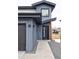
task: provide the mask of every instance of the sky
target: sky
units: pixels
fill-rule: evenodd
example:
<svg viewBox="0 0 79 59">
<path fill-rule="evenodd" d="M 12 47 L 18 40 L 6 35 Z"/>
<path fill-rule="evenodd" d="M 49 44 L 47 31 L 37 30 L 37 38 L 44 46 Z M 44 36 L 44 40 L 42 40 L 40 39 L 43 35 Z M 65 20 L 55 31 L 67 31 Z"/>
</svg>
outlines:
<svg viewBox="0 0 79 59">
<path fill-rule="evenodd" d="M 59 20 L 61 20 L 61 0 L 45 0 L 48 1 L 52 2 L 56 4 L 56 6 L 53 11 L 51 15 L 53 17 L 51 18 L 57 17 L 57 20 L 53 22 L 52 21 L 52 25 L 55 25 L 51 27 L 60 27 L 60 23 Z M 30 6 L 34 3 L 42 0 L 18 0 L 18 6 Z"/>
</svg>

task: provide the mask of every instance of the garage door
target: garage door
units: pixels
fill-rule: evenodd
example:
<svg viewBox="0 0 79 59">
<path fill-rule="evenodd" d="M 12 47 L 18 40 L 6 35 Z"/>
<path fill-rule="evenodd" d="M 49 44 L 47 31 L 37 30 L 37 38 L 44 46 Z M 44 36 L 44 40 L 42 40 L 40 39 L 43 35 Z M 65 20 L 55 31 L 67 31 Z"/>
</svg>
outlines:
<svg viewBox="0 0 79 59">
<path fill-rule="evenodd" d="M 26 25 L 24 24 L 18 24 L 18 50 L 21 51 L 25 51 L 26 49 Z"/>
</svg>

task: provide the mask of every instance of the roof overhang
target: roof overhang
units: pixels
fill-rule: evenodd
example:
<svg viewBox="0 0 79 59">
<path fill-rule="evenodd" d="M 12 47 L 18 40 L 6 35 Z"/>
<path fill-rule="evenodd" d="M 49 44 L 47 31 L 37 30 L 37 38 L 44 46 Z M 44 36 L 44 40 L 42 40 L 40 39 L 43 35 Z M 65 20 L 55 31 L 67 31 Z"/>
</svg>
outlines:
<svg viewBox="0 0 79 59">
<path fill-rule="evenodd" d="M 48 19 L 42 22 L 42 24 L 47 24 L 51 22 L 51 21 L 55 21 L 56 20 L 56 16 L 55 18 Z"/>
<path fill-rule="evenodd" d="M 35 21 L 36 21 L 37 24 L 41 24 L 42 20 L 41 22 L 41 13 L 18 13 L 18 17 L 21 18 L 19 17 L 23 18 L 31 18 Z M 27 19 L 27 20 L 28 20 L 29 19 Z"/>
<path fill-rule="evenodd" d="M 56 4 L 48 1 L 42 0 L 44 1 L 40 1 L 32 4 L 33 7 L 35 7 L 39 5 L 43 5 L 42 4 L 50 6 L 52 9 L 53 10 L 55 8 Z"/>
<path fill-rule="evenodd" d="M 38 1 L 40 2 L 33 3 L 32 6 L 36 6 L 42 4 L 43 3 L 53 6 L 57 5 L 56 4 L 48 1 Z"/>
<path fill-rule="evenodd" d="M 31 6 L 18 6 L 18 10 L 22 10 L 31 9 L 37 9 L 35 7 Z"/>
<path fill-rule="evenodd" d="M 18 18 L 29 18 L 33 19 L 33 20 L 37 22 L 35 23 L 41 24 L 42 22 L 41 17 L 41 13 L 36 11 L 35 9 L 37 9 L 35 7 L 31 6 L 18 6 Z M 29 19 L 25 19 L 27 20 Z M 18 19 L 18 20 L 19 20 L 20 19 Z"/>
<path fill-rule="evenodd" d="M 18 13 L 18 17 L 36 17 L 34 18 L 39 17 L 41 18 L 41 13 Z"/>
</svg>

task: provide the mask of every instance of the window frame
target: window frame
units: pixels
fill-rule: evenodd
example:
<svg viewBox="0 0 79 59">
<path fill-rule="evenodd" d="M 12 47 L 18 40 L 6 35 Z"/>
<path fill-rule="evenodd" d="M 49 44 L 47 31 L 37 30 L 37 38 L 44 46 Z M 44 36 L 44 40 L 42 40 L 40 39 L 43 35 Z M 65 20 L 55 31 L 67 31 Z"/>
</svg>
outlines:
<svg viewBox="0 0 79 59">
<path fill-rule="evenodd" d="M 42 17 L 49 17 L 49 8 L 41 8 L 41 12 L 42 14 L 42 10 L 48 10 L 48 15 L 44 16 L 43 14 Z"/>
</svg>

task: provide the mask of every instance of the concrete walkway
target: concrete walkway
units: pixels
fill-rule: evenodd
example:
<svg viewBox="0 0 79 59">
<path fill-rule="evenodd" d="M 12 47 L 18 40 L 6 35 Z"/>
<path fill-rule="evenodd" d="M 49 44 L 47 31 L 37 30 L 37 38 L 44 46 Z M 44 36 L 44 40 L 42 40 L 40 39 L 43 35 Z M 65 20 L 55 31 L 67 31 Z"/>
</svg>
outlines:
<svg viewBox="0 0 79 59">
<path fill-rule="evenodd" d="M 53 54 L 48 43 L 48 40 L 39 40 L 38 42 L 37 49 L 35 54 L 27 54 L 25 53 L 21 58 L 19 55 L 19 59 L 55 59 Z"/>
<path fill-rule="evenodd" d="M 18 59 L 22 59 L 23 55 L 24 57 L 25 51 L 19 51 L 18 54 Z"/>
</svg>

